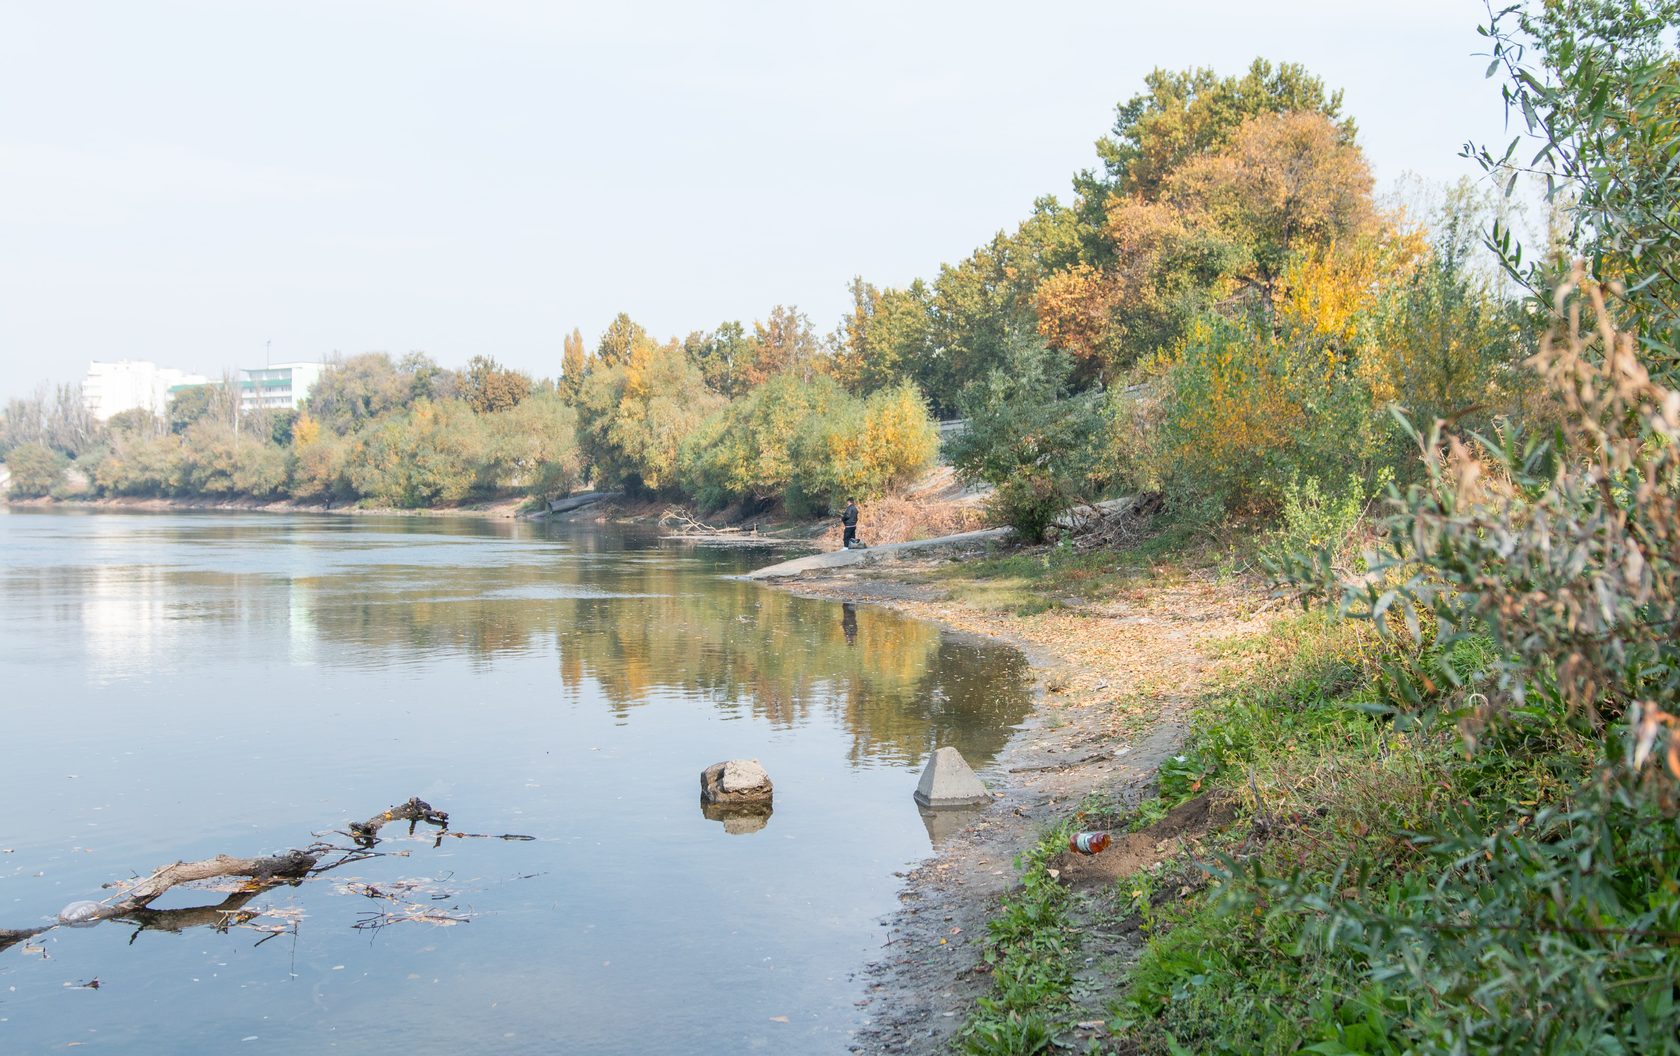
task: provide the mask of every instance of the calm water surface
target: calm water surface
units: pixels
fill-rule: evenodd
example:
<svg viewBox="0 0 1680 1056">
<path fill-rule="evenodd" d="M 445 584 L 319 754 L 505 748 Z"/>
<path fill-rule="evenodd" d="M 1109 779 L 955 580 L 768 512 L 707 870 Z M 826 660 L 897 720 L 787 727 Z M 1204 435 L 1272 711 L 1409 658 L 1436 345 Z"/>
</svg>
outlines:
<svg viewBox="0 0 1680 1056">
<path fill-rule="evenodd" d="M 608 532 L 509 523 L 360 517 L 14 512 L 0 515 L 0 929 L 38 926 L 72 900 L 108 897 L 100 885 L 182 859 L 299 848 L 414 794 L 449 812 L 457 831 L 530 834 L 535 841 L 409 838 L 394 825 L 378 856 L 255 897 L 244 907 L 262 914 L 221 932 L 188 914 L 53 931 L 0 952 L 0 1052 L 210 1053 L 260 1051 L 578 1053 L 844 1052 L 859 1018 L 854 972 L 878 954 L 903 867 L 928 854 L 930 835 L 909 794 L 929 750 L 953 743 L 978 766 L 989 763 L 1030 708 L 1021 657 L 876 610 L 801 599 L 723 577 L 770 559 L 768 554 L 697 549 Z M 731 833 L 699 811 L 698 771 L 727 757 L 758 757 L 776 781 L 775 812 L 760 831 Z M 173 891 L 158 907 L 212 904 L 223 894 Z"/>
</svg>

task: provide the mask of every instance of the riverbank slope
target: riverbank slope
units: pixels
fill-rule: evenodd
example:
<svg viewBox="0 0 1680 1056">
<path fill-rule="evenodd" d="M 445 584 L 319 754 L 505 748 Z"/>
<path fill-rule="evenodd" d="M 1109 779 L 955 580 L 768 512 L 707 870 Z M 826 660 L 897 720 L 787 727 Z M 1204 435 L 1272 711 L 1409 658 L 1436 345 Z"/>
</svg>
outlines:
<svg viewBox="0 0 1680 1056">
<path fill-rule="evenodd" d="M 964 821 L 928 861 L 906 875 L 902 909 L 891 919 L 882 956 L 864 976 L 867 1025 L 854 1047 L 863 1053 L 943 1053 L 992 984 L 991 969 L 984 959 L 988 922 L 1019 878 L 1014 864 L 1050 828 L 1088 801 L 1135 805 L 1151 793 L 1160 767 L 1182 744 L 1190 708 L 1224 678 L 1231 643 L 1261 635 L 1275 610 L 1257 581 L 1220 573 L 1211 560 L 1131 552 L 1002 547 L 997 539 L 980 537 L 929 550 L 897 554 L 892 562 L 814 563 L 776 581 L 801 595 L 877 605 L 1021 648 L 1038 672 L 1038 708 L 987 775 L 998 802 Z M 1092 960 L 1134 957 L 1140 941 L 1135 933 L 1083 951 Z"/>
</svg>

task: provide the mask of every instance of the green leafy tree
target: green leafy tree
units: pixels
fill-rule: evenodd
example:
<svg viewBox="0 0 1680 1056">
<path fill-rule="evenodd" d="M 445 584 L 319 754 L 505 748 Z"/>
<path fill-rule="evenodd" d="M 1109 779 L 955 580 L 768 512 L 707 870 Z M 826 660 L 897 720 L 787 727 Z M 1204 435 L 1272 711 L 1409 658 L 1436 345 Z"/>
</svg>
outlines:
<svg viewBox="0 0 1680 1056">
<path fill-rule="evenodd" d="M 64 482 L 68 463 L 64 455 L 40 443 L 30 442 L 12 448 L 6 455 L 5 464 L 10 473 L 10 495 L 19 498 L 30 498 L 48 495 Z"/>
<path fill-rule="evenodd" d="M 1290 571 L 1301 583 L 1342 587 L 1342 610 L 1369 623 L 1390 647 L 1375 705 L 1399 731 L 1431 731 L 1456 718 L 1466 761 L 1450 777 L 1487 795 L 1455 794 L 1410 831 L 1384 834 L 1391 861 L 1364 852 L 1327 877 L 1236 868 L 1222 900 L 1241 916 L 1264 914 L 1273 934 L 1298 921 L 1311 927 L 1300 944 L 1336 955 L 1352 974 L 1345 992 L 1380 994 L 1384 1006 L 1414 1010 L 1390 1021 L 1392 1052 L 1672 1052 L 1676 1048 L 1673 940 L 1680 923 L 1680 893 L 1669 880 L 1680 861 L 1680 829 L 1674 823 L 1680 767 L 1680 650 L 1672 629 L 1680 614 L 1680 394 L 1651 380 L 1632 335 L 1615 330 L 1604 290 L 1578 277 L 1558 294 L 1554 328 L 1534 360 L 1557 412 L 1544 428 L 1473 440 L 1435 428 L 1423 437 L 1425 480 L 1392 496 L 1379 539 L 1357 581 L 1340 581 L 1322 557 L 1306 557 Z M 1492 653 L 1473 683 L 1444 658 L 1460 650 Z M 1529 789 L 1507 787 L 1518 760 L 1534 768 Z M 1453 787 L 1433 773 L 1422 786 Z"/>
<path fill-rule="evenodd" d="M 163 424 L 149 408 L 132 408 L 111 416 L 106 423 L 107 431 L 113 435 L 155 436 L 163 430 Z"/>
<path fill-rule="evenodd" d="M 454 398 L 458 393 L 459 379 L 455 372 L 441 367 L 426 353 L 419 351 L 410 351 L 396 365 L 397 373 L 407 380 L 408 392 L 404 400 L 404 406 L 421 399 L 438 400 Z"/>
<path fill-rule="evenodd" d="M 489 462 L 488 474 L 497 489 L 518 489 L 538 498 L 566 494 L 581 480 L 584 466 L 577 435 L 578 413 L 558 391 L 539 392 L 510 409 L 485 419 Z"/>
<path fill-rule="evenodd" d="M 917 279 L 906 288 L 881 290 L 858 277 L 849 285 L 854 307 L 843 319 L 834 341 L 836 351 L 828 371 L 852 392 L 866 394 L 913 377 L 918 368 L 929 359 L 932 348 L 932 297 L 924 281 Z"/>
<path fill-rule="evenodd" d="M 782 498 L 796 478 L 795 447 L 810 418 L 827 416 L 847 397 L 835 381 L 821 375 L 808 381 L 784 372 L 750 391 L 709 419 L 687 438 L 682 451 L 680 479 L 683 488 L 709 510 L 737 500 L 760 505 Z"/>
<path fill-rule="evenodd" d="M 436 401 L 420 400 L 405 412 L 385 416 L 358 434 L 347 468 L 348 481 L 359 495 L 393 506 L 410 508 L 459 503 L 486 486 L 485 473 L 490 464 L 487 438 L 482 420 L 463 400 Z"/>
<path fill-rule="evenodd" d="M 219 384 L 209 383 L 183 388 L 173 393 L 168 403 L 167 418 L 171 432 L 180 434 L 201 420 L 230 420 L 230 398 Z"/>
<path fill-rule="evenodd" d="M 1543 177 L 1550 195 L 1568 204 L 1567 249 L 1586 255 L 1596 277 L 1619 284 L 1614 303 L 1647 349 L 1654 370 L 1668 378 L 1680 377 L 1680 172 L 1673 161 L 1680 152 L 1680 55 L 1672 44 L 1680 24 L 1680 4 L 1672 0 L 1559 0 L 1537 5 L 1515 5 L 1499 10 L 1481 32 L 1493 44 L 1489 76 L 1504 75 L 1502 90 L 1508 111 L 1522 120 L 1525 132 L 1502 151 L 1467 144 L 1466 150 L 1513 194 L 1524 171 Z M 1568 263 L 1561 259 L 1527 255 L 1507 225 L 1495 225 L 1490 239 L 1508 268 L 1543 304 Z"/>
<path fill-rule="evenodd" d="M 1108 427 L 1100 391 L 1070 392 L 1073 365 L 1068 357 L 1047 348 L 1040 338 L 1009 335 L 1003 362 L 965 394 L 963 408 L 969 420 L 968 429 L 953 441 L 949 456 L 963 478 L 994 485 L 993 511 L 997 519 L 1016 528 L 1027 540 L 1038 541 L 1064 509 L 1099 496 L 1109 482 L 1103 452 Z"/>
<path fill-rule="evenodd" d="M 699 368 L 706 383 L 713 391 L 729 398 L 741 396 L 751 388 L 751 375 L 757 361 L 757 346 L 753 336 L 748 335 L 739 320 L 722 323 L 710 333 L 694 332 L 683 342 L 686 352 Z"/>
<path fill-rule="evenodd" d="M 310 415 L 323 426 L 341 435 L 349 434 L 384 414 L 404 408 L 414 396 L 416 376 L 400 370 L 387 353 L 375 352 L 354 356 L 329 366 L 311 389 L 307 408 Z"/>
<path fill-rule="evenodd" d="M 586 378 L 578 405 L 580 437 L 600 483 L 658 492 L 675 484 L 679 448 L 685 439 L 726 401 L 708 387 L 699 368 L 676 341 L 660 346 L 650 341 L 637 345 L 628 362 L 602 362 Z"/>
<path fill-rule="evenodd" d="M 109 451 L 93 468 L 93 481 L 103 494 L 166 496 L 184 491 L 182 480 L 187 453 L 181 435 L 170 432 L 160 435 L 114 434 Z"/>
</svg>

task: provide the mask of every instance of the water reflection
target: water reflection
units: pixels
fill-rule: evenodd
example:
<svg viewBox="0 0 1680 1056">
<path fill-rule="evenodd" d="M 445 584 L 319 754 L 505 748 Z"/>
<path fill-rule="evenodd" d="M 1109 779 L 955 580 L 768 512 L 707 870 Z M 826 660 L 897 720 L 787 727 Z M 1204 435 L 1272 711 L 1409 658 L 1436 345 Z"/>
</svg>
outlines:
<svg viewBox="0 0 1680 1056">
<path fill-rule="evenodd" d="M 666 546 L 649 538 L 501 523 L 299 516 L 18 513 L 0 517 L 0 737 L 27 746 L 0 771 L 0 797 L 11 810 L 0 869 L 10 925 L 36 936 L 0 956 L 0 1052 L 57 1052 L 72 1044 L 132 1056 L 198 1056 L 242 1047 L 372 1054 L 401 1050 L 620 1053 L 842 1052 L 859 1015 L 848 978 L 879 951 L 881 916 L 897 905 L 898 872 L 927 853 L 929 836 L 909 796 L 930 747 L 952 744 L 978 766 L 994 755 L 1029 706 L 1019 657 L 874 608 L 805 600 L 725 577 L 772 556 Z M 164 931 L 193 926 L 190 940 L 127 943 L 126 929 L 32 931 L 51 911 L 167 861 L 295 847 L 301 818 L 344 818 L 412 793 L 535 840 L 457 842 L 368 861 L 328 881 L 140 922 Z M 761 758 L 779 785 L 774 817 L 712 820 L 694 810 L 694 771 L 717 758 Z M 474 911 L 470 927 L 353 929 L 369 886 L 409 898 L 386 913 Z M 220 936 L 198 926 L 256 911 L 313 922 L 257 949 L 254 918 Z M 98 976 L 105 982 L 95 1000 L 62 984 Z"/>
<path fill-rule="evenodd" d="M 979 765 L 993 757 L 1028 710 L 1024 660 L 1012 651 L 981 647 L 879 609 L 797 598 L 770 588 L 722 578 L 764 557 L 661 547 L 654 541 L 607 534 L 498 525 L 398 522 L 357 529 L 327 518 L 275 523 L 195 521 L 135 529 L 123 563 L 13 564 L 0 585 L 11 605 L 28 600 L 50 621 L 76 626 L 96 680 L 144 678 L 160 655 L 213 647 L 222 657 L 283 633 L 292 664 L 386 668 L 457 654 L 488 671 L 501 659 L 552 653 L 563 693 L 601 697 L 623 722 L 652 700 L 677 695 L 789 729 L 805 725 L 819 712 L 832 713 L 853 736 L 848 756 L 853 765 L 918 764 L 932 749 L 949 743 Z M 94 552 L 104 543 L 107 525 L 94 525 Z M 479 545 L 486 533 L 503 536 L 493 548 Z"/>
<path fill-rule="evenodd" d="M 987 809 L 983 806 L 965 807 L 950 807 L 932 809 L 918 805 L 918 809 L 932 846 L 938 848 L 955 836 L 976 824 Z"/>
<path fill-rule="evenodd" d="M 773 813 L 772 803 L 767 802 L 756 804 L 730 804 L 702 801 L 701 806 L 702 816 L 707 820 L 721 823 L 724 832 L 730 835 L 744 835 L 762 831 L 767 825 Z"/>
</svg>

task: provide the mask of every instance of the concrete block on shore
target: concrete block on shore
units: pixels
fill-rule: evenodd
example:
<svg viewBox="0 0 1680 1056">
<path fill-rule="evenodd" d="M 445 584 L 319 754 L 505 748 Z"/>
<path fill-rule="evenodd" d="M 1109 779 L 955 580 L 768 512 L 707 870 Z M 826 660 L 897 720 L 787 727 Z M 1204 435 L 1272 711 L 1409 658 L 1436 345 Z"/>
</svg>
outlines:
<svg viewBox="0 0 1680 1056">
<path fill-rule="evenodd" d="M 914 795 L 915 800 L 923 806 L 933 808 L 976 805 L 990 802 L 993 798 L 957 749 L 947 746 L 937 750 L 928 761 Z"/>
</svg>

